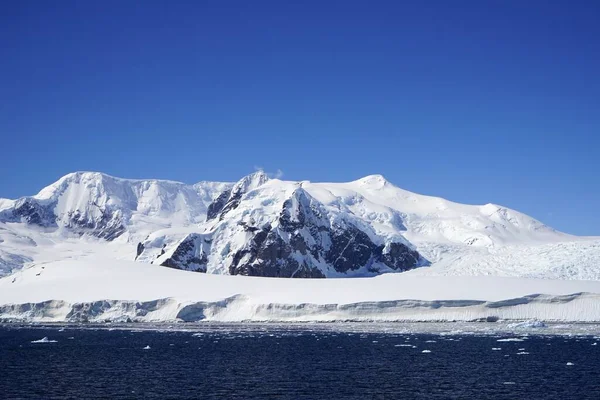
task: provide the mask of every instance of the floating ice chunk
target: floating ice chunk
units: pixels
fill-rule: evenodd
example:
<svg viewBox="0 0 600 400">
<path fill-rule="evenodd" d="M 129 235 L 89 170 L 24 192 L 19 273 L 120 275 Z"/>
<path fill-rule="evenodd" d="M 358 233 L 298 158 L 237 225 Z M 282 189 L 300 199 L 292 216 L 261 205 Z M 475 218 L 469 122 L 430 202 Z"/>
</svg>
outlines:
<svg viewBox="0 0 600 400">
<path fill-rule="evenodd" d="M 44 337 L 44 338 L 37 340 L 31 341 L 31 343 L 54 343 L 58 342 L 55 340 L 51 340 L 47 338 L 49 337 Z"/>
<path fill-rule="evenodd" d="M 492 348 L 493 351 L 499 351 L 503 349 L 500 348 Z"/>
<path fill-rule="evenodd" d="M 525 351 L 521 351 L 515 354 L 520 355 L 527 355 L 531 353 Z"/>
<path fill-rule="evenodd" d="M 575 364 L 571 362 L 567 362 L 566 365 L 568 366 L 572 366 Z"/>
<path fill-rule="evenodd" d="M 590 345 L 595 346 L 597 345 L 597 342 L 595 342 Z"/>
<path fill-rule="evenodd" d="M 409 344 L 397 344 L 393 346 L 396 347 L 413 347 L 414 349 L 414 346 Z"/>
<path fill-rule="evenodd" d="M 525 351 L 525 348 L 520 348 L 517 350 L 521 351 Z"/>
<path fill-rule="evenodd" d="M 425 343 L 436 343 L 436 341 L 434 340 L 429 340 L 425 341 Z"/>
<path fill-rule="evenodd" d="M 535 320 L 529 320 L 527 321 L 510 324 L 509 323 L 508 328 L 516 329 L 535 328 L 543 328 L 547 327 L 547 325 L 541 321 Z"/>
<path fill-rule="evenodd" d="M 505 338 L 503 339 L 498 339 L 497 342 L 523 342 L 524 340 L 525 339 L 517 338 Z"/>
<path fill-rule="evenodd" d="M 422 353 L 431 353 L 431 350 L 423 350 Z"/>
<path fill-rule="evenodd" d="M 144 350 L 148 350 L 152 348 L 148 345 L 143 348 Z"/>
</svg>

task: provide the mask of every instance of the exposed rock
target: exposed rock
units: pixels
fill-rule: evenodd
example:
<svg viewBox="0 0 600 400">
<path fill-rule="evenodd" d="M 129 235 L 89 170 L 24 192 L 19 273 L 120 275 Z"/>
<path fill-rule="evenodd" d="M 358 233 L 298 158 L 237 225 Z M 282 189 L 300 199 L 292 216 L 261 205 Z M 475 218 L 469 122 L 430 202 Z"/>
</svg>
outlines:
<svg viewBox="0 0 600 400">
<path fill-rule="evenodd" d="M 202 235 L 194 234 L 190 234 L 180 242 L 176 246 L 170 255 L 165 255 L 166 259 L 161 259 L 160 265 L 171 268 L 187 270 L 197 272 L 206 272 L 206 264 L 208 260 L 208 252 L 210 247 L 209 243 L 206 243 Z"/>
<path fill-rule="evenodd" d="M 221 212 L 227 203 L 231 194 L 231 190 L 226 190 L 219 195 L 208 207 L 207 212 L 207 220 L 211 220 L 217 217 Z"/>
<path fill-rule="evenodd" d="M 136 252 L 136 256 L 135 259 L 136 259 L 143 253 L 144 249 L 144 244 L 141 242 L 139 242 L 137 246 Z"/>
<path fill-rule="evenodd" d="M 375 244 L 366 233 L 351 223 L 330 223 L 323 206 L 299 187 L 285 203 L 279 217 L 275 223 L 259 230 L 246 230 L 254 233 L 248 245 L 235 253 L 229 268 L 229 273 L 254 276 L 318 278 L 325 277 L 323 267 L 329 267 L 339 274 L 365 268 L 377 273 L 379 265 L 383 264 L 393 270 L 402 271 L 416 267 L 420 260 L 419 254 L 402 243 L 391 243 L 386 246 Z"/>
<path fill-rule="evenodd" d="M 81 234 L 87 233 L 97 237 L 105 239 L 110 241 L 116 238 L 126 231 L 126 229 L 121 219 L 122 214 L 119 210 L 113 211 L 106 209 L 99 208 L 100 213 L 100 217 L 95 217 L 88 214 L 83 214 L 78 210 L 68 212 L 66 223 L 66 227 L 71 228 L 72 230 Z"/>
<path fill-rule="evenodd" d="M 12 211 L 12 218 L 7 218 L 12 221 L 22 221 L 27 223 L 44 227 L 56 226 L 56 217 L 53 212 L 54 204 L 41 205 L 39 202 L 29 198 L 24 198 L 17 201 Z"/>
<path fill-rule="evenodd" d="M 414 268 L 419 262 L 421 257 L 418 252 L 410 249 L 405 244 L 392 242 L 387 245 L 383 250 L 383 253 L 381 257 L 381 261 L 394 270 L 399 271 L 405 271 Z"/>
</svg>

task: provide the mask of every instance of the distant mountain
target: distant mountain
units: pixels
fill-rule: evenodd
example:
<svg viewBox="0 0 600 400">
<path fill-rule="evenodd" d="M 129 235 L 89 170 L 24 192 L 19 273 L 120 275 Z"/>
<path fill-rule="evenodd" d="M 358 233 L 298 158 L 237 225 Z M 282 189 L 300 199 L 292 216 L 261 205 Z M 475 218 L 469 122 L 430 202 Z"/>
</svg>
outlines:
<svg viewBox="0 0 600 400">
<path fill-rule="evenodd" d="M 86 234 L 111 241 L 129 230 L 135 231 L 145 226 L 152 230 L 159 226 L 184 226 L 201 222 L 205 219 L 208 205 L 212 202 L 215 195 L 231 187 L 231 183 L 203 182 L 193 185 L 187 185 L 178 182 L 155 180 L 132 180 L 116 178 L 105 174 L 93 172 L 79 172 L 66 175 L 53 184 L 43 189 L 35 196 L 22 198 L 14 201 L 4 200 L 0 202 L 0 222 L 21 222 L 45 228 L 65 228 L 80 234 Z"/>
<path fill-rule="evenodd" d="M 600 249 L 597 238 L 579 238 L 559 232 L 524 214 L 493 204 L 479 206 L 459 204 L 439 198 L 415 194 L 396 187 L 380 175 L 372 175 L 349 183 L 320 183 L 284 181 L 270 178 L 259 170 L 235 183 L 203 182 L 192 185 L 169 181 L 120 179 L 99 173 L 80 172 L 67 175 L 34 196 L 13 200 L 0 199 L 0 275 L 10 273 L 29 263 L 65 257 L 81 248 L 76 244 L 85 242 L 94 247 L 85 254 L 102 254 L 186 270 L 219 274 L 304 278 L 366 276 L 390 272 L 401 272 L 424 266 L 418 273 L 539 276 L 595 279 L 599 276 Z"/>
</svg>

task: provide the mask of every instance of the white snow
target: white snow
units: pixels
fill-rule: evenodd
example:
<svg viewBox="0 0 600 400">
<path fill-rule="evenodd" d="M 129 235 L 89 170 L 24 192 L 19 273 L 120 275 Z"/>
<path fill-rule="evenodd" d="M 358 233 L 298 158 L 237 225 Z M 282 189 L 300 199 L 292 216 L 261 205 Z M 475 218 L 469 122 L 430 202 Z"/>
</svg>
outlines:
<svg viewBox="0 0 600 400">
<path fill-rule="evenodd" d="M 201 274 L 110 258 L 98 260 L 96 255 L 32 266 L 0 280 L 0 306 L 0 317 L 50 321 L 66 320 L 76 303 L 87 303 L 114 299 L 110 306 L 106 305 L 97 320 L 130 318 L 146 321 L 193 320 L 238 321 L 250 320 L 263 321 L 404 320 L 434 321 L 439 320 L 476 320 L 493 316 L 501 319 L 559 321 L 600 321 L 600 281 L 564 281 L 491 277 L 415 276 L 407 274 L 387 274 L 373 278 L 337 279 L 285 279 Z M 34 303 L 39 308 L 8 306 Z"/>
</svg>

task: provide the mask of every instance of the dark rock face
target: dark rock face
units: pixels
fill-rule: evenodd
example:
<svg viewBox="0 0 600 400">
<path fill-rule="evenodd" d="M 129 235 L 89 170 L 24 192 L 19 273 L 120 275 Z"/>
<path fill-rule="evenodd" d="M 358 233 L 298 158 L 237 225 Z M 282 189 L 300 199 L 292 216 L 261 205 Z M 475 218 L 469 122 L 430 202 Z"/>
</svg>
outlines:
<svg viewBox="0 0 600 400">
<path fill-rule="evenodd" d="M 220 212 L 220 217 L 218 218 L 222 221 L 226 213 L 238 207 L 239 204 L 243 195 L 243 192 L 239 191 L 238 191 L 231 193 L 227 202 L 224 206 Z"/>
<path fill-rule="evenodd" d="M 353 225 L 348 225 L 344 227 L 337 226 L 332 229 L 331 236 L 331 246 L 326 255 L 326 259 L 327 263 L 332 265 L 337 272 L 345 272 L 362 266 L 369 265 L 380 252 L 379 248 L 370 239 L 366 234 Z"/>
<path fill-rule="evenodd" d="M 386 252 L 381 255 L 381 261 L 391 268 L 397 271 L 405 271 L 414 268 L 419 262 L 421 258 L 418 252 L 410 249 L 405 244 L 399 243 L 390 243 Z"/>
<path fill-rule="evenodd" d="M 292 253 L 297 250 L 283 240 L 276 230 L 270 229 L 257 231 L 247 249 L 241 250 L 235 253 L 232 263 L 229 268 L 230 274 L 235 275 L 260 276 L 267 277 L 292 277 L 315 278 L 325 278 L 324 274 L 319 270 L 308 264 L 304 261 L 302 263 L 291 257 Z"/>
<path fill-rule="evenodd" d="M 332 268 L 335 272 L 344 273 L 366 267 L 373 272 L 377 272 L 378 265 L 384 264 L 395 271 L 403 271 L 416 267 L 419 263 L 421 256 L 403 243 L 390 243 L 387 247 L 375 244 L 365 232 L 349 222 L 331 223 L 322 205 L 302 189 L 297 189 L 285 203 L 276 223 L 260 229 L 250 230 L 254 235 L 247 246 L 234 254 L 229 270 L 229 274 L 274 277 L 325 278 L 323 268 Z"/>
<path fill-rule="evenodd" d="M 219 195 L 208 207 L 207 212 L 207 220 L 211 220 L 217 217 L 221 212 L 225 206 L 231 194 L 231 190 L 226 190 Z"/>
<path fill-rule="evenodd" d="M 136 256 L 135 258 L 137 261 L 137 259 L 143 252 L 145 248 L 144 244 L 141 242 L 139 242 L 137 246 L 136 252 Z"/>
<path fill-rule="evenodd" d="M 171 268 L 188 270 L 196 272 L 206 272 L 206 264 L 208 260 L 207 252 L 205 248 L 207 244 L 202 236 L 195 234 L 190 234 L 178 244 L 172 255 L 159 265 Z"/>
<path fill-rule="evenodd" d="M 68 221 L 66 226 L 81 234 L 88 233 L 99 238 L 105 239 L 109 241 L 113 240 L 125 232 L 126 229 L 122 222 L 119 211 L 113 211 L 105 209 L 101 209 L 101 218 L 93 218 L 88 215 L 83 214 L 78 210 L 68 212 Z"/>
<path fill-rule="evenodd" d="M 38 203 L 38 202 L 28 198 L 24 198 L 17 202 L 12 211 L 12 218 L 9 218 L 10 220 L 17 221 L 21 220 L 27 223 L 44 227 L 56 226 L 56 217 L 53 212 L 54 204 L 42 205 Z"/>
<path fill-rule="evenodd" d="M 121 212 L 118 210 L 114 211 L 109 209 L 100 209 L 101 217 L 95 217 L 82 213 L 79 210 L 69 211 L 66 216 L 62 215 L 58 216 L 53 213 L 56 206 L 56 202 L 48 203 L 29 198 L 21 198 L 11 210 L 7 210 L 0 214 L 0 220 L 10 222 L 22 222 L 47 228 L 62 225 L 81 235 L 88 234 L 110 241 L 124 233 L 126 229 L 122 221 Z"/>
</svg>

